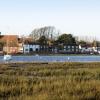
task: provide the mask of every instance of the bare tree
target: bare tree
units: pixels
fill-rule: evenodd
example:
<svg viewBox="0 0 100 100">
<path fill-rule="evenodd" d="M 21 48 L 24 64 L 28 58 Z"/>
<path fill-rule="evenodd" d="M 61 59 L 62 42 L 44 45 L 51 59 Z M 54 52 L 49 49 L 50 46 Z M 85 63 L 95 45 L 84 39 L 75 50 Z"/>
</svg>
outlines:
<svg viewBox="0 0 100 100">
<path fill-rule="evenodd" d="M 54 26 L 45 26 L 47 27 L 38 28 L 40 29 L 35 29 L 31 32 L 30 36 L 32 37 L 34 41 L 38 40 L 41 36 L 44 36 L 48 39 L 55 39 L 58 35 L 59 32 L 58 32 Z"/>
</svg>

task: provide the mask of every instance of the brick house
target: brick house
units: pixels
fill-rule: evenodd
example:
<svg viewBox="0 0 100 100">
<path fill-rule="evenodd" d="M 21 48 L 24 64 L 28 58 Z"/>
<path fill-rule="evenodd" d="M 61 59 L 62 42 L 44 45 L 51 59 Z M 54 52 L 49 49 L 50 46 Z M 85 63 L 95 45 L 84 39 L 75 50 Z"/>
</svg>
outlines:
<svg viewBox="0 0 100 100">
<path fill-rule="evenodd" d="M 16 35 L 0 35 L 0 42 L 1 40 L 3 44 L 4 42 L 3 49 L 3 53 L 7 53 L 7 52 L 11 54 L 15 54 L 18 53 L 18 47 L 19 49 L 18 40 L 18 36 Z"/>
</svg>

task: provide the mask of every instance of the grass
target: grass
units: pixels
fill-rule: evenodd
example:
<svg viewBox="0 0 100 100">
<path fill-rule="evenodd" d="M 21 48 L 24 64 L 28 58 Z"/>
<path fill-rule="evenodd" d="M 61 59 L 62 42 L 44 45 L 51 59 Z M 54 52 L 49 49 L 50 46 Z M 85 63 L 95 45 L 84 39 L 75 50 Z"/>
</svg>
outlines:
<svg viewBox="0 0 100 100">
<path fill-rule="evenodd" d="M 100 100 L 100 63 L 74 63 L 68 62 L 70 63 L 43 63 L 45 64 L 37 63 L 26 63 L 8 64 L 0 64 L 0 100 Z"/>
</svg>

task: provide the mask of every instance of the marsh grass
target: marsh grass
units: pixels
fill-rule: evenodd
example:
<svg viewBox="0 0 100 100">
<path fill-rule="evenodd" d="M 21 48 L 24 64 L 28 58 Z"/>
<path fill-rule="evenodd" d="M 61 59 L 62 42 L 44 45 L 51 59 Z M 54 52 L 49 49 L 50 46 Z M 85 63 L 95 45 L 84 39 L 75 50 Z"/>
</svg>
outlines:
<svg viewBox="0 0 100 100">
<path fill-rule="evenodd" d="M 0 64 L 0 100 L 100 100 L 100 63 L 74 63 L 68 62 L 70 63 L 52 63 L 46 64 L 36 63 L 31 63 L 23 64 L 25 63 L 13 64 Z"/>
</svg>

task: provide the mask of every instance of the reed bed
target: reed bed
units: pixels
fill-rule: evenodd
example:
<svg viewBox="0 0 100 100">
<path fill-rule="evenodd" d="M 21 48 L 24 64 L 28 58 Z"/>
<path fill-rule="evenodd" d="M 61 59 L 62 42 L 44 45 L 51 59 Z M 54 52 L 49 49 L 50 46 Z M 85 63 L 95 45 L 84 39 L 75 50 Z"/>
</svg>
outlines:
<svg viewBox="0 0 100 100">
<path fill-rule="evenodd" d="M 67 63 L 16 63 L 0 64 L 0 100 L 100 100 L 100 63 L 73 63 L 69 62 Z"/>
</svg>

